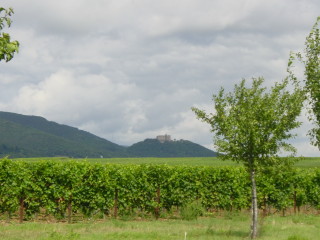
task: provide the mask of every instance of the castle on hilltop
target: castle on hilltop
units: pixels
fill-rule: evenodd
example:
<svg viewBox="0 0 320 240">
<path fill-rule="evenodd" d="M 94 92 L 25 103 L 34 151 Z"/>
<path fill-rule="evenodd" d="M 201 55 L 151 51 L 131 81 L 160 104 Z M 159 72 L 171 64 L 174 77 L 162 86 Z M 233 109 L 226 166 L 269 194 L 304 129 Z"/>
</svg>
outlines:
<svg viewBox="0 0 320 240">
<path fill-rule="evenodd" d="M 171 136 L 166 134 L 164 135 L 159 135 L 155 138 L 162 143 L 166 142 L 167 141 L 172 141 L 171 138 Z"/>
</svg>

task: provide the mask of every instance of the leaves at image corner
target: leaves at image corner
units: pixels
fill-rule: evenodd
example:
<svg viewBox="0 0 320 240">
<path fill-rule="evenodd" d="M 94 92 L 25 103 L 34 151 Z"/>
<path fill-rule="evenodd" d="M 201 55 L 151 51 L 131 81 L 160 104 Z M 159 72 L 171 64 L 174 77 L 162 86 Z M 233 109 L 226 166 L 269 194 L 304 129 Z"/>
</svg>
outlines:
<svg viewBox="0 0 320 240">
<path fill-rule="evenodd" d="M 6 9 L 2 7 L 0 7 L 0 32 L 1 30 L 0 37 L 0 61 L 4 60 L 7 62 L 11 60 L 14 56 L 14 54 L 18 52 L 19 48 L 19 42 L 17 41 L 11 41 L 11 36 L 7 33 L 2 32 L 3 28 L 8 27 L 10 27 L 12 22 L 11 18 L 10 18 L 14 12 L 12 8 Z"/>
<path fill-rule="evenodd" d="M 306 90 L 309 104 L 311 108 L 309 112 L 309 120 L 313 121 L 314 127 L 309 132 L 311 139 L 311 143 L 315 146 L 320 147 L 320 93 L 319 95 L 320 87 L 320 31 L 319 29 L 320 17 L 318 17 L 316 22 L 313 26 L 309 34 L 306 39 L 305 46 L 305 57 L 304 61 L 301 54 L 297 54 L 298 58 L 304 63 L 305 69 L 304 73 L 306 78 L 305 83 Z"/>
</svg>

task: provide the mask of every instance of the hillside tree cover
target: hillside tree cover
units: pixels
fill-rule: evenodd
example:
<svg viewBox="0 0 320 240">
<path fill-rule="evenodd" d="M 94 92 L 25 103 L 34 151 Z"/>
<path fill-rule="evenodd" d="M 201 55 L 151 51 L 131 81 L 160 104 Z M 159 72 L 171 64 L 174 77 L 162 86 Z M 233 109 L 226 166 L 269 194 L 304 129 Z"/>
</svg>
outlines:
<svg viewBox="0 0 320 240">
<path fill-rule="evenodd" d="M 4 60 L 7 62 L 11 60 L 14 56 L 14 54 L 18 52 L 19 48 L 19 42 L 17 41 L 11 41 L 10 35 L 7 33 L 3 32 L 4 27 L 10 27 L 12 22 L 11 17 L 13 13 L 14 13 L 12 8 L 4 9 L 6 8 L 0 7 L 0 61 Z"/>
<path fill-rule="evenodd" d="M 11 158 L 36 157 L 51 157 L 60 156 L 78 158 L 100 158 L 102 155 L 104 158 L 127 157 L 211 157 L 216 156 L 216 153 L 200 145 L 186 140 L 170 141 L 162 143 L 155 139 L 148 139 L 134 144 L 128 147 L 122 146 L 104 139 L 82 130 L 69 126 L 49 121 L 44 118 L 37 116 L 30 116 L 14 113 L 0 111 L 0 130 L 1 134 L 0 143 L 0 158 L 8 156 Z"/>
<path fill-rule="evenodd" d="M 291 139 L 294 135 L 291 130 L 299 127 L 301 123 L 297 119 L 301 111 L 304 98 L 304 94 L 294 76 L 291 74 L 280 83 L 276 83 L 269 91 L 263 86 L 264 78 L 253 78 L 252 87 L 246 87 L 246 81 L 243 79 L 239 85 L 235 85 L 234 92 L 226 93 L 222 87 L 217 95 L 213 95 L 214 108 L 214 112 L 209 114 L 204 111 L 197 108 L 192 108 L 198 118 L 211 125 L 211 130 L 214 134 L 214 145 L 223 158 L 243 163 L 250 176 L 251 182 L 252 215 L 251 238 L 256 238 L 258 231 L 258 209 L 257 202 L 256 175 L 257 171 L 265 169 L 275 165 L 278 166 L 284 159 L 277 156 L 281 150 L 294 153 L 296 149 L 284 140 Z M 292 81 L 293 85 L 293 90 L 289 91 L 289 86 Z"/>
</svg>

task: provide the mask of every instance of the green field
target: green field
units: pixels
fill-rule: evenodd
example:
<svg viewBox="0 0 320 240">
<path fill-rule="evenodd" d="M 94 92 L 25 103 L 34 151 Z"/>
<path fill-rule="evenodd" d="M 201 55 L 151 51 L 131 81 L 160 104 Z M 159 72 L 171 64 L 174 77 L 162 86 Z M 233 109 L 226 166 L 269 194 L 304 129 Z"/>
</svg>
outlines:
<svg viewBox="0 0 320 240">
<path fill-rule="evenodd" d="M 213 157 L 207 157 L 173 158 L 96 158 L 80 159 L 62 158 L 56 157 L 54 158 L 20 158 L 14 160 L 33 161 L 53 160 L 60 161 L 74 160 L 81 161 L 86 161 L 91 163 L 112 164 L 160 164 L 175 165 L 198 166 L 227 166 L 240 165 L 231 161 L 223 161 L 217 158 Z"/>
<path fill-rule="evenodd" d="M 117 240 L 181 240 L 185 239 L 190 240 L 207 240 L 211 239 L 222 240 L 235 240 L 248 239 L 249 234 L 250 218 L 248 213 L 226 213 L 209 217 L 204 217 L 190 221 L 175 219 L 143 220 L 116 220 L 112 219 L 95 222 L 91 221 L 72 224 L 60 223 L 45 223 L 29 222 L 22 224 L 1 222 L 0 227 L 0 239 L 5 240 L 22 239 L 27 240 L 31 239 L 48 240 L 56 240 L 60 239 L 75 240 L 96 240 L 100 239 Z M 320 216 L 316 215 L 301 215 L 282 217 L 275 215 L 262 219 L 261 229 L 259 239 L 264 240 L 310 240 L 319 239 L 320 221 Z"/>
<path fill-rule="evenodd" d="M 231 161 L 223 161 L 216 157 L 191 157 L 189 158 L 108 158 L 86 159 L 72 159 L 79 161 L 85 161 L 93 163 L 110 164 L 160 164 L 175 165 L 198 166 L 212 166 L 216 167 L 225 166 L 240 166 L 242 165 Z M 320 167 L 320 157 L 307 157 L 303 158 L 297 158 L 299 159 L 295 165 L 296 166 L 302 168 Z M 34 161 L 53 160 L 62 161 L 71 160 L 71 158 L 55 157 L 57 158 L 25 158 L 17 159 L 15 160 Z"/>
</svg>

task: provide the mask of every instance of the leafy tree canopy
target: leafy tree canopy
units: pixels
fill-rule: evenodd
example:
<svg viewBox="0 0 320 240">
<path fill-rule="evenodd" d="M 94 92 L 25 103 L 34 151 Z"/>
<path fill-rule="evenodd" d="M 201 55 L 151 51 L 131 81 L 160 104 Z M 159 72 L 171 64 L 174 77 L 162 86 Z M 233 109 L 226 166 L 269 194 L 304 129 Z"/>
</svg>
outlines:
<svg viewBox="0 0 320 240">
<path fill-rule="evenodd" d="M 12 8 L 6 9 L 2 7 L 0 7 L 0 61 L 4 60 L 7 62 L 11 60 L 13 58 L 14 54 L 18 52 L 19 48 L 19 42 L 17 41 L 11 41 L 9 33 L 5 33 L 1 31 L 6 27 L 10 27 L 12 22 L 10 16 L 14 13 Z"/>
<path fill-rule="evenodd" d="M 219 153 L 223 153 L 222 157 L 233 160 L 237 162 L 243 162 L 245 166 L 255 168 L 259 165 L 269 165 L 278 155 L 279 151 L 283 150 L 291 152 L 295 151 L 294 147 L 285 141 L 293 137 L 292 129 L 297 128 L 301 123 L 296 119 L 300 114 L 304 97 L 303 92 L 295 81 L 294 90 L 288 90 L 289 78 L 280 83 L 276 83 L 269 92 L 262 85 L 265 79 L 261 78 L 253 79 L 252 87 L 246 87 L 246 81 L 242 80 L 240 84 L 236 85 L 233 93 L 225 93 L 223 87 L 218 94 L 213 96 L 214 106 L 214 113 L 208 115 L 205 111 L 193 108 L 198 118 L 211 125 L 214 136 L 214 143 Z"/>
<path fill-rule="evenodd" d="M 311 137 L 311 143 L 319 148 L 320 148 L 320 36 L 319 27 L 320 17 L 318 17 L 316 22 L 313 26 L 309 34 L 306 39 L 305 46 L 305 59 L 302 58 L 301 54 L 297 54 L 300 59 L 305 65 L 305 85 L 308 98 L 309 104 L 311 108 L 309 112 L 310 113 L 309 118 L 314 124 L 314 127 L 309 133 Z"/>
</svg>

